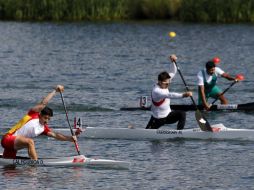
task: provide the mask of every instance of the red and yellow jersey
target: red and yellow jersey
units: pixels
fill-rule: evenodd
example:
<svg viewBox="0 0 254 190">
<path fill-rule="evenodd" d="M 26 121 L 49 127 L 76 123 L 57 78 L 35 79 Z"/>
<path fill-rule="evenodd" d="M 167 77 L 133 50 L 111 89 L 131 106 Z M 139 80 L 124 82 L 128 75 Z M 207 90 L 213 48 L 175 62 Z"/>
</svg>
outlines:
<svg viewBox="0 0 254 190">
<path fill-rule="evenodd" d="M 31 137 L 29 138 L 35 137 L 41 134 L 47 135 L 46 134 L 50 131 L 51 131 L 48 125 L 43 125 L 39 123 L 39 113 L 34 111 L 30 110 L 25 116 L 8 131 L 7 134 L 12 135 L 21 135 L 27 137 Z"/>
</svg>

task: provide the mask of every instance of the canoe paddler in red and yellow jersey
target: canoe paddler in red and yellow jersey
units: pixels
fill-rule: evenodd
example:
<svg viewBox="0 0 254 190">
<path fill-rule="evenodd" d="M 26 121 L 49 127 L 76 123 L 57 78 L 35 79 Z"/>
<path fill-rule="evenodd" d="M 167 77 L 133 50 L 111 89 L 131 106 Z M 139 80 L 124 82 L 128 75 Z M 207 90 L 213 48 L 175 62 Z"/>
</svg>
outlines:
<svg viewBox="0 0 254 190">
<path fill-rule="evenodd" d="M 48 123 L 53 115 L 53 110 L 46 106 L 53 97 L 57 92 L 63 92 L 65 87 L 61 85 L 57 85 L 54 90 L 50 93 L 40 102 L 28 111 L 28 113 L 16 124 L 4 135 L 1 141 L 1 144 L 4 149 L 3 156 L 5 158 L 15 158 L 18 150 L 23 149 L 27 149 L 29 157 L 34 160 L 38 159 L 33 138 L 41 135 L 45 135 L 49 137 L 52 137 L 58 140 L 74 142 L 77 141 L 76 136 L 68 136 L 58 133 L 54 132 L 53 130 L 48 127 Z M 79 135 L 81 131 L 77 130 L 75 135 Z"/>
<path fill-rule="evenodd" d="M 235 78 L 231 77 L 228 73 L 226 73 L 216 65 L 220 63 L 220 58 L 216 57 L 212 60 L 207 62 L 205 68 L 198 72 L 197 76 L 198 80 L 198 103 L 199 105 L 203 105 L 206 110 L 209 110 L 211 105 L 207 102 L 209 97 L 215 98 L 214 99 L 218 97 L 222 105 L 223 104 L 228 104 L 228 100 L 226 99 L 222 93 L 222 90 L 216 85 L 218 76 L 220 76 L 229 80 L 236 80 L 237 82 L 237 78 Z"/>
<path fill-rule="evenodd" d="M 158 76 L 158 82 L 154 86 L 151 93 L 152 105 L 151 107 L 152 115 L 146 127 L 146 129 L 157 129 L 164 125 L 165 124 L 172 124 L 178 122 L 177 127 L 178 130 L 182 130 L 184 127 L 186 119 L 186 113 L 182 111 L 178 111 L 176 110 L 172 111 L 170 107 L 170 99 L 173 98 L 183 98 L 187 97 L 192 96 L 192 92 L 177 93 L 173 92 L 169 92 L 169 86 L 177 71 L 177 68 L 175 62 L 177 58 L 176 55 L 171 55 L 168 60 L 171 60 L 173 65 L 173 69 L 168 73 L 167 71 L 161 72 Z"/>
</svg>

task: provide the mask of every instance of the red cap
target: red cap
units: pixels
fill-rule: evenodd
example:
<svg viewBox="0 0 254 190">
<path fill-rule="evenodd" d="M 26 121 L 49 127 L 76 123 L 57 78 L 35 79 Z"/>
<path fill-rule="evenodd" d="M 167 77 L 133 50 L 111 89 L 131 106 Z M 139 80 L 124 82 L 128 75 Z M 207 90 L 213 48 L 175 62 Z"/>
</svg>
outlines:
<svg viewBox="0 0 254 190">
<path fill-rule="evenodd" d="M 219 64 L 220 62 L 220 58 L 218 57 L 214 57 L 212 61 L 216 64 Z"/>
</svg>

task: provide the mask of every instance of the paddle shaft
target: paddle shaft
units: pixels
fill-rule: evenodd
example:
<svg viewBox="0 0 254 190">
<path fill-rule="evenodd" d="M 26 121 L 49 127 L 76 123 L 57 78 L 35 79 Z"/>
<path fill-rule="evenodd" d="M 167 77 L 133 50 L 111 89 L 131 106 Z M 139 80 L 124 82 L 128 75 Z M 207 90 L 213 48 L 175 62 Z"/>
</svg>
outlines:
<svg viewBox="0 0 254 190">
<path fill-rule="evenodd" d="M 175 64 L 179 73 L 182 80 L 184 84 L 187 91 L 190 91 L 188 86 L 187 83 L 186 83 L 184 78 L 180 69 L 175 61 L 173 61 Z M 190 96 L 191 99 L 193 104 L 196 108 L 197 110 L 198 108 L 192 96 Z"/>
<path fill-rule="evenodd" d="M 67 110 L 65 104 L 62 92 L 60 90 L 60 93 L 61 97 L 65 112 L 67 121 L 71 132 L 72 137 L 73 136 L 75 136 L 75 135 L 71 127 L 70 122 L 68 116 Z M 75 146 L 77 151 L 79 155 L 81 155 L 80 152 L 79 147 L 77 141 L 74 141 Z"/>
<path fill-rule="evenodd" d="M 212 129 L 208 121 L 203 115 L 198 108 L 198 107 L 194 100 L 192 96 L 189 97 L 191 98 L 193 105 L 194 105 L 196 109 L 196 114 L 195 112 L 196 119 L 199 125 L 202 130 L 211 131 L 212 131 Z M 176 62 L 177 61 L 173 61 L 175 64 L 182 80 L 184 84 L 187 91 L 190 91 L 181 72 L 181 71 Z M 200 122 L 202 121 L 200 120 L 205 120 L 205 123 L 202 122 L 204 121 Z"/>
<path fill-rule="evenodd" d="M 226 93 L 233 85 L 237 83 L 237 81 L 235 81 L 229 85 L 229 87 L 224 90 L 221 94 L 216 97 L 216 99 L 210 104 L 213 105 L 219 98 L 219 97 Z"/>
</svg>

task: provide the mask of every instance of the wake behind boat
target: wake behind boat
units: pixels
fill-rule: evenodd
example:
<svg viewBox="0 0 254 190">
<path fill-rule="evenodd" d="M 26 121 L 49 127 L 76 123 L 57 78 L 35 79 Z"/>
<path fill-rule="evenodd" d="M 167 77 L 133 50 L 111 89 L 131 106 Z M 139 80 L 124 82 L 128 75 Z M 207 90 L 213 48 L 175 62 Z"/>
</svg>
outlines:
<svg viewBox="0 0 254 190">
<path fill-rule="evenodd" d="M 160 129 L 143 129 L 133 128 L 135 129 L 129 128 L 118 128 L 88 127 L 81 133 L 80 138 L 101 139 L 116 139 L 139 140 L 159 140 L 182 139 L 188 139 L 211 140 L 254 140 L 254 129 L 238 129 L 228 128 L 221 124 L 217 124 L 212 126 L 213 132 L 203 131 L 199 128 L 186 129 L 182 130 Z M 54 129 L 63 133 L 68 132 L 65 128 L 59 129 Z"/>
<path fill-rule="evenodd" d="M 7 159 L 0 155 L 0 166 L 15 166 L 13 167 L 22 166 L 26 166 L 47 167 L 85 167 L 94 168 L 115 169 L 129 169 L 130 165 L 130 163 L 125 161 L 120 161 L 104 159 L 100 159 L 88 158 L 83 155 L 72 156 L 68 157 L 54 158 L 40 158 L 37 160 L 33 160 L 29 159 L 31 158 L 18 156 L 14 159 Z"/>
</svg>

